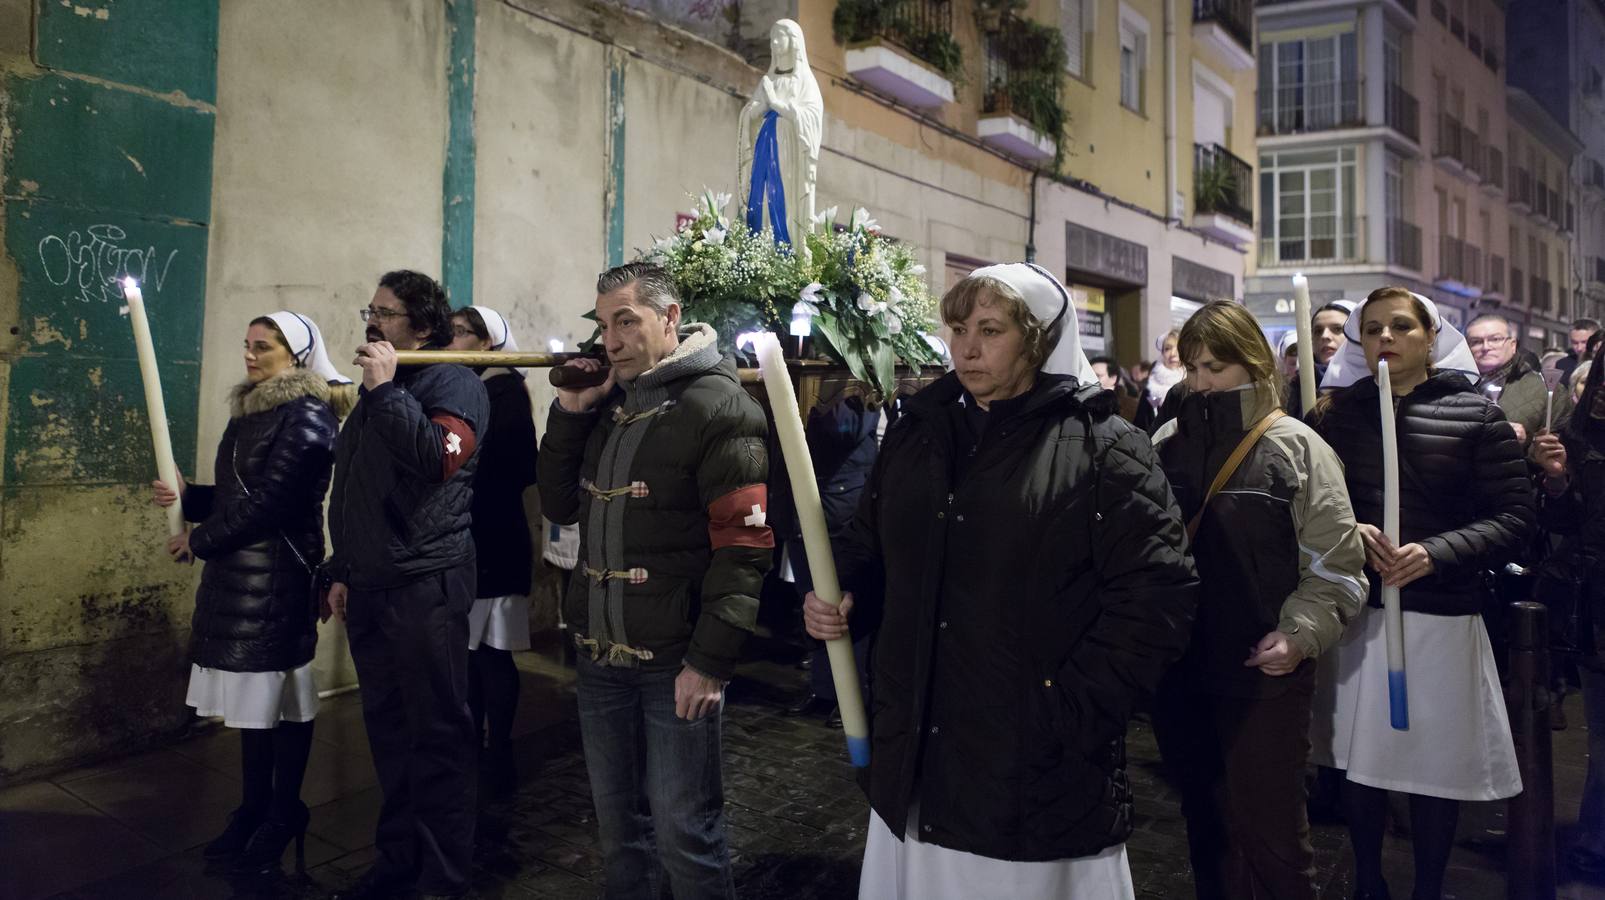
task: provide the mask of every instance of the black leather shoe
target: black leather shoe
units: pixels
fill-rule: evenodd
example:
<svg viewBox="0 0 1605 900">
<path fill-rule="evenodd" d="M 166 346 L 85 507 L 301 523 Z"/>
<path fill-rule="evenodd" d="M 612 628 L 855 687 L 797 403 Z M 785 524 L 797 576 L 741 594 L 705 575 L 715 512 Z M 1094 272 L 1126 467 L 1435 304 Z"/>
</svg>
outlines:
<svg viewBox="0 0 1605 900">
<path fill-rule="evenodd" d="M 228 826 L 219 836 L 205 846 L 203 856 L 207 859 L 215 860 L 234 857 L 244 852 L 252 836 L 267 817 L 266 809 L 258 811 L 248 810 L 242 807 L 231 812 Z"/>
<path fill-rule="evenodd" d="M 833 702 L 810 692 L 802 700 L 786 709 L 783 714 L 788 717 L 819 716 L 827 714 L 834 706 Z"/>
<path fill-rule="evenodd" d="M 280 863 L 285 851 L 291 842 L 295 843 L 296 873 L 305 874 L 305 838 L 310 815 L 304 804 L 295 812 L 283 818 L 271 817 L 258 828 L 251 838 L 245 850 L 238 858 L 234 866 L 235 874 L 267 874 L 279 871 Z"/>
</svg>

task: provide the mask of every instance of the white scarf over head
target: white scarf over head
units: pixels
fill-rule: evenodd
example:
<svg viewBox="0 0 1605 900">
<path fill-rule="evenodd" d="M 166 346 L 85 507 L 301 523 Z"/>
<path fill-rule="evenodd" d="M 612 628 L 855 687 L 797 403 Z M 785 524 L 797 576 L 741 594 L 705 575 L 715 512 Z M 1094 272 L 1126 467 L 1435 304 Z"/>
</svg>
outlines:
<svg viewBox="0 0 1605 900">
<path fill-rule="evenodd" d="M 287 310 L 281 310 L 266 316 L 275 323 L 286 340 L 293 356 L 299 365 L 318 374 L 331 383 L 349 384 L 352 380 L 334 368 L 326 351 L 326 346 L 317 325 L 310 317 Z"/>
<path fill-rule="evenodd" d="M 512 335 L 507 321 L 500 313 L 486 306 L 473 305 L 468 307 L 478 312 L 487 332 L 490 345 L 488 349 L 492 351 L 512 352 L 519 349 L 515 339 Z"/>
<path fill-rule="evenodd" d="M 1364 308 L 1368 301 L 1359 301 L 1344 325 L 1345 344 L 1331 361 L 1320 386 L 1323 390 L 1346 387 L 1372 376 L 1361 340 Z M 1412 292 L 1411 296 L 1420 302 L 1427 311 L 1437 334 L 1428 364 L 1429 368 L 1461 372 L 1472 384 L 1476 381 L 1476 364 L 1462 333 L 1443 319 L 1435 303 L 1423 295 Z"/>
<path fill-rule="evenodd" d="M 1047 354 L 1039 370 L 1044 373 L 1073 375 L 1081 384 L 1098 384 L 1097 376 L 1081 347 L 1079 335 L 1078 315 L 1067 289 L 1048 270 L 1032 263 L 1012 263 L 979 268 L 970 273 L 970 277 L 989 277 L 1010 285 L 1024 300 L 1029 314 L 1046 329 Z"/>
</svg>

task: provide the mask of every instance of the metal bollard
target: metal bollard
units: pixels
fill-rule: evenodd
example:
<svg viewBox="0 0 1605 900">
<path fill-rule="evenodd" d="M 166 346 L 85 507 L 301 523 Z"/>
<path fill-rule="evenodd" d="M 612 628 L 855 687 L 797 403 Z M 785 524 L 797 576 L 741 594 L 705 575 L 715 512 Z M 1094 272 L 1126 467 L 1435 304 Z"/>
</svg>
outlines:
<svg viewBox="0 0 1605 900">
<path fill-rule="evenodd" d="M 1549 723 L 1549 638 L 1546 606 L 1529 600 L 1510 604 L 1511 622 L 1509 712 L 1523 791 L 1508 801 L 1507 896 L 1511 900 L 1553 900 L 1556 893 L 1556 867 L 1551 729 Z"/>
</svg>

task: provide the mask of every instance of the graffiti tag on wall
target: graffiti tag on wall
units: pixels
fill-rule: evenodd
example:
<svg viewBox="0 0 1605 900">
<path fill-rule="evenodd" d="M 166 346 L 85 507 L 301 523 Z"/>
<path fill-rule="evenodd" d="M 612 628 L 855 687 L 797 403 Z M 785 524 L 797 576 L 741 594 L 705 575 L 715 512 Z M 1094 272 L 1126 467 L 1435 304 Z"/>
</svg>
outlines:
<svg viewBox="0 0 1605 900">
<path fill-rule="evenodd" d="M 45 278 L 53 285 L 66 288 L 83 303 L 122 301 L 121 279 L 131 275 L 148 291 L 160 292 L 178 252 L 175 248 L 164 253 L 155 246 L 135 247 L 122 246 L 128 237 L 124 228 L 109 224 L 97 224 L 62 235 L 48 235 L 39 241 L 38 250 Z"/>
</svg>

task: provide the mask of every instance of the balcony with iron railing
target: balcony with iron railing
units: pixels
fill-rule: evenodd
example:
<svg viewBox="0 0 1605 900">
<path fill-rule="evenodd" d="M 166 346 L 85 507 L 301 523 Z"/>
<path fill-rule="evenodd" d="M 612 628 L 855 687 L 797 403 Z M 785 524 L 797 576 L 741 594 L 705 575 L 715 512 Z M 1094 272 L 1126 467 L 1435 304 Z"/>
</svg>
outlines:
<svg viewBox="0 0 1605 900">
<path fill-rule="evenodd" d="M 1531 210 L 1533 203 L 1533 183 L 1530 171 L 1517 165 L 1512 161 L 1509 171 L 1510 175 L 1507 190 L 1510 204 L 1514 207 L 1519 207 L 1523 210 Z"/>
<path fill-rule="evenodd" d="M 877 92 L 915 108 L 934 108 L 955 100 L 954 82 L 962 72 L 962 50 L 953 37 L 954 0 L 883 0 L 872 7 L 873 14 L 835 22 L 835 36 L 848 46 L 845 63 L 849 75 Z"/>
<path fill-rule="evenodd" d="M 1388 126 L 1417 144 L 1420 140 L 1419 115 L 1419 103 L 1416 97 L 1403 88 L 1399 83 L 1387 84 L 1384 95 L 1385 101 L 1385 121 Z"/>
<path fill-rule="evenodd" d="M 1503 151 L 1489 143 L 1486 147 L 1486 164 L 1483 172 L 1485 187 L 1503 191 L 1506 181 L 1506 167 Z"/>
<path fill-rule="evenodd" d="M 1479 135 L 1473 129 L 1462 127 L 1461 154 L 1459 160 L 1468 172 L 1481 180 L 1487 162 L 1483 144 Z"/>
<path fill-rule="evenodd" d="M 1263 268 L 1288 267 L 1314 268 L 1349 264 L 1364 261 L 1366 252 L 1365 241 L 1366 216 L 1354 216 L 1346 218 L 1327 216 L 1298 220 L 1298 224 L 1308 232 L 1297 235 L 1284 235 L 1280 237 L 1261 237 L 1259 244 L 1259 265 Z M 1262 223 L 1262 229 L 1270 227 L 1270 223 Z"/>
<path fill-rule="evenodd" d="M 1252 202 L 1253 173 L 1251 165 L 1217 144 L 1195 144 L 1194 169 L 1195 190 L 1194 195 L 1195 211 L 1199 213 L 1219 213 L 1251 227 L 1253 223 Z"/>
<path fill-rule="evenodd" d="M 1060 80 L 1058 71 L 1045 73 L 1037 69 L 1017 68 L 1009 62 L 1030 49 L 1014 42 L 1026 39 L 1027 33 L 1005 29 L 986 36 L 984 50 L 984 87 L 977 133 L 984 143 L 1027 162 L 1038 163 L 1055 159 L 1064 124 L 1064 114 L 1059 102 Z"/>
<path fill-rule="evenodd" d="M 1448 113 L 1441 113 L 1438 118 L 1438 125 L 1434 150 L 1434 158 L 1452 160 L 1459 163 L 1463 155 L 1463 145 L 1464 129 L 1459 120 Z"/>
<path fill-rule="evenodd" d="M 1251 54 L 1254 50 L 1253 31 L 1254 13 L 1252 0 L 1193 0 L 1193 20 L 1195 24 L 1210 23 L 1218 24 L 1240 44 L 1243 50 Z"/>
<path fill-rule="evenodd" d="M 1546 279 L 1542 279 L 1536 276 L 1531 276 L 1529 286 L 1530 308 L 1545 312 L 1551 311 L 1552 307 L 1551 282 Z"/>
<path fill-rule="evenodd" d="M 1512 304 L 1519 306 L 1524 305 L 1526 300 L 1526 285 L 1523 270 L 1513 265 L 1510 269 L 1510 300 Z"/>
<path fill-rule="evenodd" d="M 1488 293 L 1502 296 L 1505 292 L 1505 260 L 1502 256 L 1495 254 L 1490 254 L 1486 285 Z"/>
<path fill-rule="evenodd" d="M 1440 249 L 1437 282 L 1451 282 L 1465 286 L 1480 286 L 1482 282 L 1480 249 L 1458 238 L 1442 234 L 1440 238 Z"/>
<path fill-rule="evenodd" d="M 1258 134 L 1262 136 L 1305 133 L 1361 126 L 1365 124 L 1360 105 L 1360 82 L 1356 77 L 1335 81 L 1284 86 L 1258 94 Z"/>
<path fill-rule="evenodd" d="M 1399 218 L 1389 218 L 1387 222 L 1387 262 L 1413 271 L 1420 271 L 1422 267 L 1422 231 L 1420 227 Z"/>
</svg>

